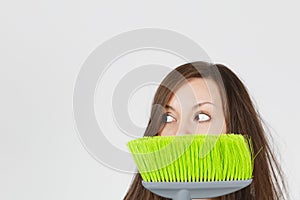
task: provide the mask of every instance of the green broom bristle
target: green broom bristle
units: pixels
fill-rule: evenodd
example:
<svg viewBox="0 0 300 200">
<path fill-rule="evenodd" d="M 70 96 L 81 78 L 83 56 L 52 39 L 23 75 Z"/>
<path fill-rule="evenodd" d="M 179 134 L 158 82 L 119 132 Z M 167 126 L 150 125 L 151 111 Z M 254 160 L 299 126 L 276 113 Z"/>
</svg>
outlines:
<svg viewBox="0 0 300 200">
<path fill-rule="evenodd" d="M 251 179 L 254 165 L 252 144 L 251 139 L 246 136 L 230 133 L 232 134 L 209 135 L 198 134 L 177 136 L 159 136 L 145 137 L 130 141 L 127 145 L 132 155 L 143 180 L 149 182 L 195 182 L 218 181 L 246 180 Z"/>
</svg>

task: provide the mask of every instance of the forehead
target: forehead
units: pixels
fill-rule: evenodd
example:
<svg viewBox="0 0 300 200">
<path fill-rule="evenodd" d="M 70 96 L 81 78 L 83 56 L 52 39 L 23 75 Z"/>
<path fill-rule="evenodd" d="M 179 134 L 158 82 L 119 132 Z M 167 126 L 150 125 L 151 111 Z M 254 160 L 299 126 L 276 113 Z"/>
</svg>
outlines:
<svg viewBox="0 0 300 200">
<path fill-rule="evenodd" d="M 213 103 L 217 105 L 221 103 L 221 99 L 218 87 L 214 80 L 207 78 L 193 78 L 191 79 L 190 79 L 180 87 L 176 90 L 169 100 L 168 105 L 170 105 L 174 107 L 179 107 L 179 104 L 191 105 L 195 105 L 195 104 L 208 101 Z"/>
</svg>

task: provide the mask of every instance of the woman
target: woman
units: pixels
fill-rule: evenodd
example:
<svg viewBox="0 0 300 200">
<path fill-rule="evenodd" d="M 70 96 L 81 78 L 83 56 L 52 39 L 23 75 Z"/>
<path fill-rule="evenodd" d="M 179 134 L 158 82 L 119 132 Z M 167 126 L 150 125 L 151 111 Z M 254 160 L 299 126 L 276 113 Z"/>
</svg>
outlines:
<svg viewBox="0 0 300 200">
<path fill-rule="evenodd" d="M 152 103 L 151 115 L 144 136 L 193 134 L 210 133 L 216 134 L 225 133 L 237 133 L 246 134 L 250 136 L 253 142 L 253 148 L 256 155 L 254 164 L 253 179 L 251 185 L 241 190 L 215 199 L 226 199 L 235 200 L 239 199 L 248 200 L 252 199 L 261 200 L 287 199 L 285 182 L 280 166 L 272 152 L 264 130 L 262 124 L 262 120 L 254 107 L 246 88 L 241 81 L 232 71 L 222 64 L 213 64 L 199 61 L 185 64 L 178 67 L 170 72 L 161 83 L 157 90 Z M 124 199 L 125 200 L 163 200 L 167 199 L 154 194 L 143 187 L 141 183 L 142 179 L 139 173 L 137 173 Z"/>
</svg>

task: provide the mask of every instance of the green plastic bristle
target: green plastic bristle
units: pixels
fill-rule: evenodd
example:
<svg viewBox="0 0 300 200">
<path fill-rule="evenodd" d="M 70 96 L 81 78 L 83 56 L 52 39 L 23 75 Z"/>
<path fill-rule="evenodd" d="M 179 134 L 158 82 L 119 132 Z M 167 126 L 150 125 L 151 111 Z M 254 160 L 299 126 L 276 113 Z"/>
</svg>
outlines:
<svg viewBox="0 0 300 200">
<path fill-rule="evenodd" d="M 247 180 L 252 178 L 254 164 L 252 143 L 250 138 L 244 135 L 232 133 L 228 134 L 213 135 L 209 134 L 199 134 L 176 136 L 159 136 L 145 137 L 133 140 L 127 143 L 128 146 L 143 180 L 149 182 L 196 182 L 219 181 Z"/>
</svg>

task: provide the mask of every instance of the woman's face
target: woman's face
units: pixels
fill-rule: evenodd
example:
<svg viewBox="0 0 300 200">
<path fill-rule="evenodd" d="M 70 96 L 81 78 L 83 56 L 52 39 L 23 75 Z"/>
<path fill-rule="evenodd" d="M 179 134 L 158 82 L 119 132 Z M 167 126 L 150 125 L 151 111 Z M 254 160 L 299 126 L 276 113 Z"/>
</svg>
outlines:
<svg viewBox="0 0 300 200">
<path fill-rule="evenodd" d="M 218 88 L 217 84 L 211 79 L 205 78 L 193 78 L 188 80 L 188 82 L 183 85 L 175 91 L 175 95 L 172 95 L 170 99 L 165 108 L 166 114 L 165 112 L 164 120 L 165 124 L 163 128 L 159 133 L 160 136 L 173 135 L 198 134 L 215 134 L 226 133 L 226 127 L 224 113 L 222 106 L 222 102 L 220 94 Z"/>
</svg>

